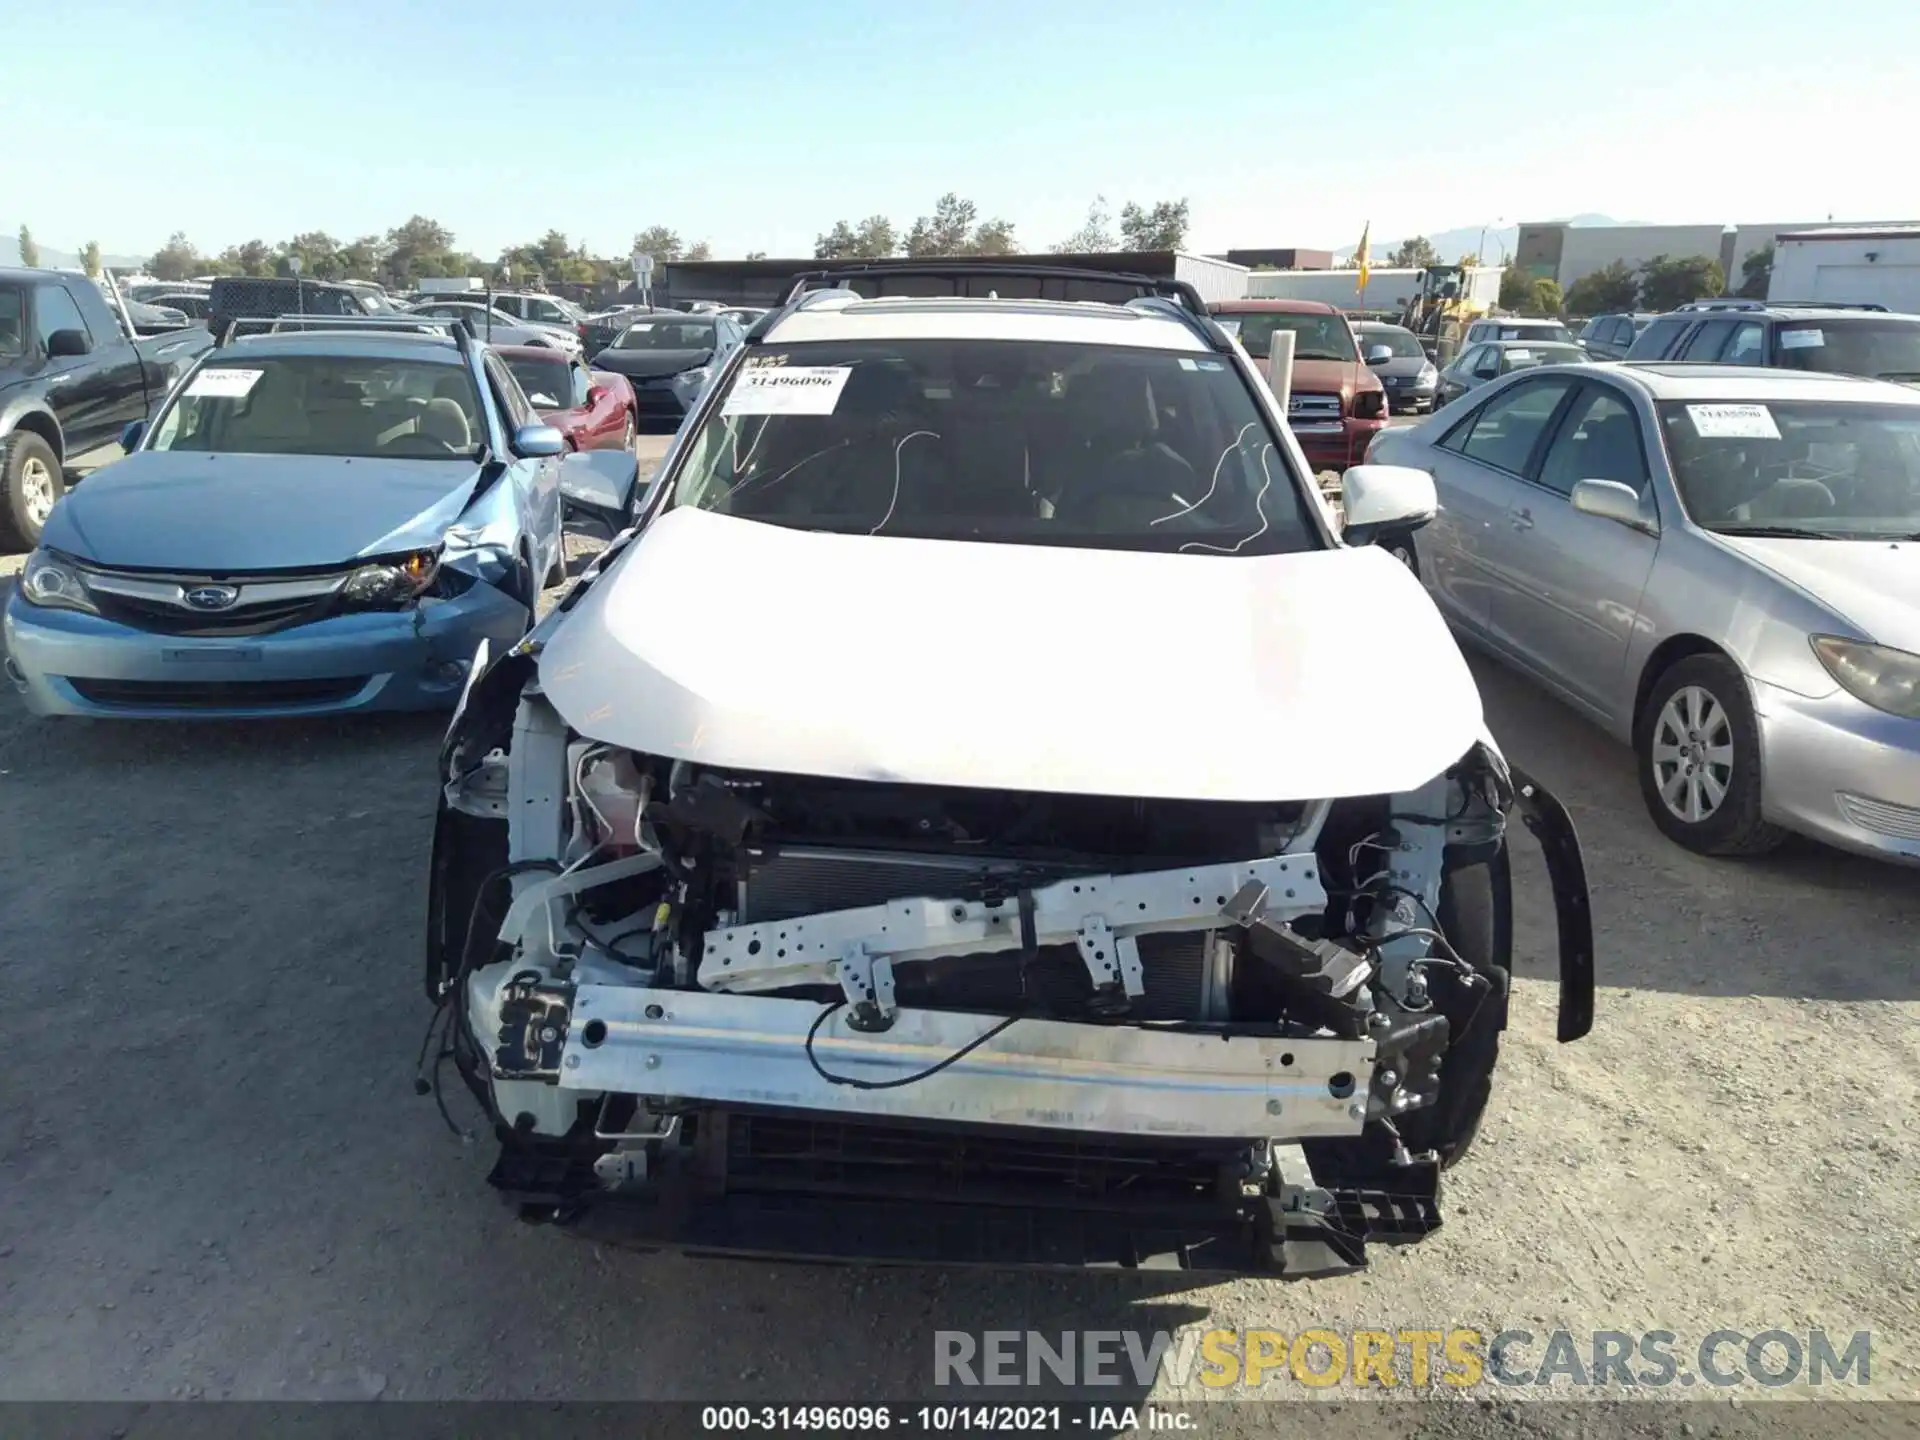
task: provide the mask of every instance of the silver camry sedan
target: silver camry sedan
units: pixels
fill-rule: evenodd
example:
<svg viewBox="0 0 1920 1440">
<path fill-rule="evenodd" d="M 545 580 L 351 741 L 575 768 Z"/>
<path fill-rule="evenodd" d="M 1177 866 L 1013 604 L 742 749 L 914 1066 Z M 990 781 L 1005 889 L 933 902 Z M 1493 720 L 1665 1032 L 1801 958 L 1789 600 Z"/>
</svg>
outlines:
<svg viewBox="0 0 1920 1440">
<path fill-rule="evenodd" d="M 1417 426 L 1382 433 L 1368 460 L 1429 470 L 1437 483 L 1438 515 L 1404 550 L 1456 630 L 1634 746 L 1641 787 L 1654 822 L 1673 840 L 1708 855 L 1758 854 L 1794 830 L 1860 852 L 1920 864 L 1920 390 L 1845 376 L 1688 364 L 1586 364 L 1519 373 L 1471 392 Z"/>
</svg>

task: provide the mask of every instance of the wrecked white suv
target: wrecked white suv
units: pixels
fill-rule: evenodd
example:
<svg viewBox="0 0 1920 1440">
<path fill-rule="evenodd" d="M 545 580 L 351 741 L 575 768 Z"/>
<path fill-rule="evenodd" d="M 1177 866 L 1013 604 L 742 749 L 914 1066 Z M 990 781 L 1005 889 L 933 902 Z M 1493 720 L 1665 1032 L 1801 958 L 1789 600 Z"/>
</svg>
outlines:
<svg viewBox="0 0 1920 1440">
<path fill-rule="evenodd" d="M 1365 537 L 1431 516 L 1432 481 L 1420 472 L 1360 466 L 1345 476 L 1343 540 L 1264 381 L 1186 286 L 1089 272 L 897 265 L 806 277 L 713 378 L 628 527 L 527 639 L 475 672 L 447 741 L 432 865 L 426 983 L 451 1057 L 490 1117 L 501 1151 L 491 1181 L 527 1217 L 642 1246 L 825 1259 L 1312 1273 L 1364 1264 L 1365 1242 L 1415 1240 L 1438 1226 L 1439 1171 L 1468 1148 L 1486 1104 L 1507 1004 L 1510 947 L 1509 814 L 1524 816 L 1545 849 L 1561 929 L 1561 1040 L 1586 1033 L 1594 1000 L 1591 936 L 1579 846 L 1562 807 L 1501 759 L 1460 652 L 1415 577 Z"/>
</svg>

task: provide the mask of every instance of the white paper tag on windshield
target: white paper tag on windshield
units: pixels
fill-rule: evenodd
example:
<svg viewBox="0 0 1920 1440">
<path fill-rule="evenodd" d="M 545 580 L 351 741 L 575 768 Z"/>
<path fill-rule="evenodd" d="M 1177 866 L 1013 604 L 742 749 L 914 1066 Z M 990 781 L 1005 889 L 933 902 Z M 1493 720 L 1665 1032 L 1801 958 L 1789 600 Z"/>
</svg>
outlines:
<svg viewBox="0 0 1920 1440">
<path fill-rule="evenodd" d="M 1721 404 L 1690 404 L 1686 408 L 1697 434 L 1703 438 L 1755 438 L 1777 440 L 1781 437 L 1770 411 L 1763 405 Z"/>
<path fill-rule="evenodd" d="M 774 366 L 741 370 L 722 407 L 722 415 L 832 415 L 851 372 L 851 366 L 824 367 Z"/>
<path fill-rule="evenodd" d="M 1779 334 L 1779 344 L 1782 349 L 1818 348 L 1825 345 L 1823 330 L 1813 328 L 1800 328 L 1798 329 L 1783 329 Z"/>
<path fill-rule="evenodd" d="M 1533 358 L 1530 349 L 1518 348 L 1506 352 L 1509 359 L 1518 361 L 1529 360 Z"/>
<path fill-rule="evenodd" d="M 628 328 L 635 332 L 649 332 L 654 328 L 652 322 L 646 323 L 637 323 Z"/>
<path fill-rule="evenodd" d="M 237 398 L 246 396 L 263 375 L 263 371 L 256 369 L 206 368 L 198 372 L 189 383 L 183 394 L 192 397 L 208 397 Z"/>
</svg>

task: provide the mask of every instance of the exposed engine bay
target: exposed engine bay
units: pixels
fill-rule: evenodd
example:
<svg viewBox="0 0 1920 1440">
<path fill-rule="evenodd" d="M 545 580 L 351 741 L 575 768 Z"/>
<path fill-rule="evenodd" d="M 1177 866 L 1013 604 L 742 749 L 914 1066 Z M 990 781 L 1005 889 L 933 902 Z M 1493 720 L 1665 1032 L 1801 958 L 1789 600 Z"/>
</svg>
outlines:
<svg viewBox="0 0 1920 1440">
<path fill-rule="evenodd" d="M 1271 804 L 1001 792 L 706 768 L 583 738 L 531 687 L 510 713 L 498 701 L 455 723 L 435 852 L 427 978 L 452 1058 L 491 1117 L 503 1151 L 493 1179 L 526 1216 L 593 1228 L 620 1214 L 624 1237 L 712 1250 L 876 1259 L 1181 1266 L 1300 1273 L 1361 1264 L 1366 1240 L 1415 1240 L 1438 1225 L 1438 1172 L 1472 1141 L 1504 1018 L 1511 942 L 1505 843 L 1516 805 L 1546 844 L 1562 924 L 1562 1039 L 1585 1033 L 1592 1006 L 1591 948 L 1577 843 L 1560 807 L 1484 743 L 1416 792 Z"/>
</svg>

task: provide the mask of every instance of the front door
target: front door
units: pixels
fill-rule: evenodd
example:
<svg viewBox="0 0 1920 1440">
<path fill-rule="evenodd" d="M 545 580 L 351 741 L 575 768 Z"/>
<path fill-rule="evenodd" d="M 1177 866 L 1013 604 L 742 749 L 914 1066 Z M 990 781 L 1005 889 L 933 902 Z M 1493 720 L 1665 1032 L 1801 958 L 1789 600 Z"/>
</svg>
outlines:
<svg viewBox="0 0 1920 1440">
<path fill-rule="evenodd" d="M 1655 535 L 1573 509 L 1569 494 L 1578 480 L 1617 480 L 1639 491 L 1651 523 L 1654 514 L 1644 436 L 1629 398 L 1610 385 L 1588 381 L 1565 410 L 1543 454 L 1517 488 L 1509 514 L 1508 582 L 1494 592 L 1490 622 L 1506 646 L 1544 681 L 1603 720 L 1616 723 L 1629 700 L 1622 697 L 1626 655 L 1659 542 Z"/>
</svg>

